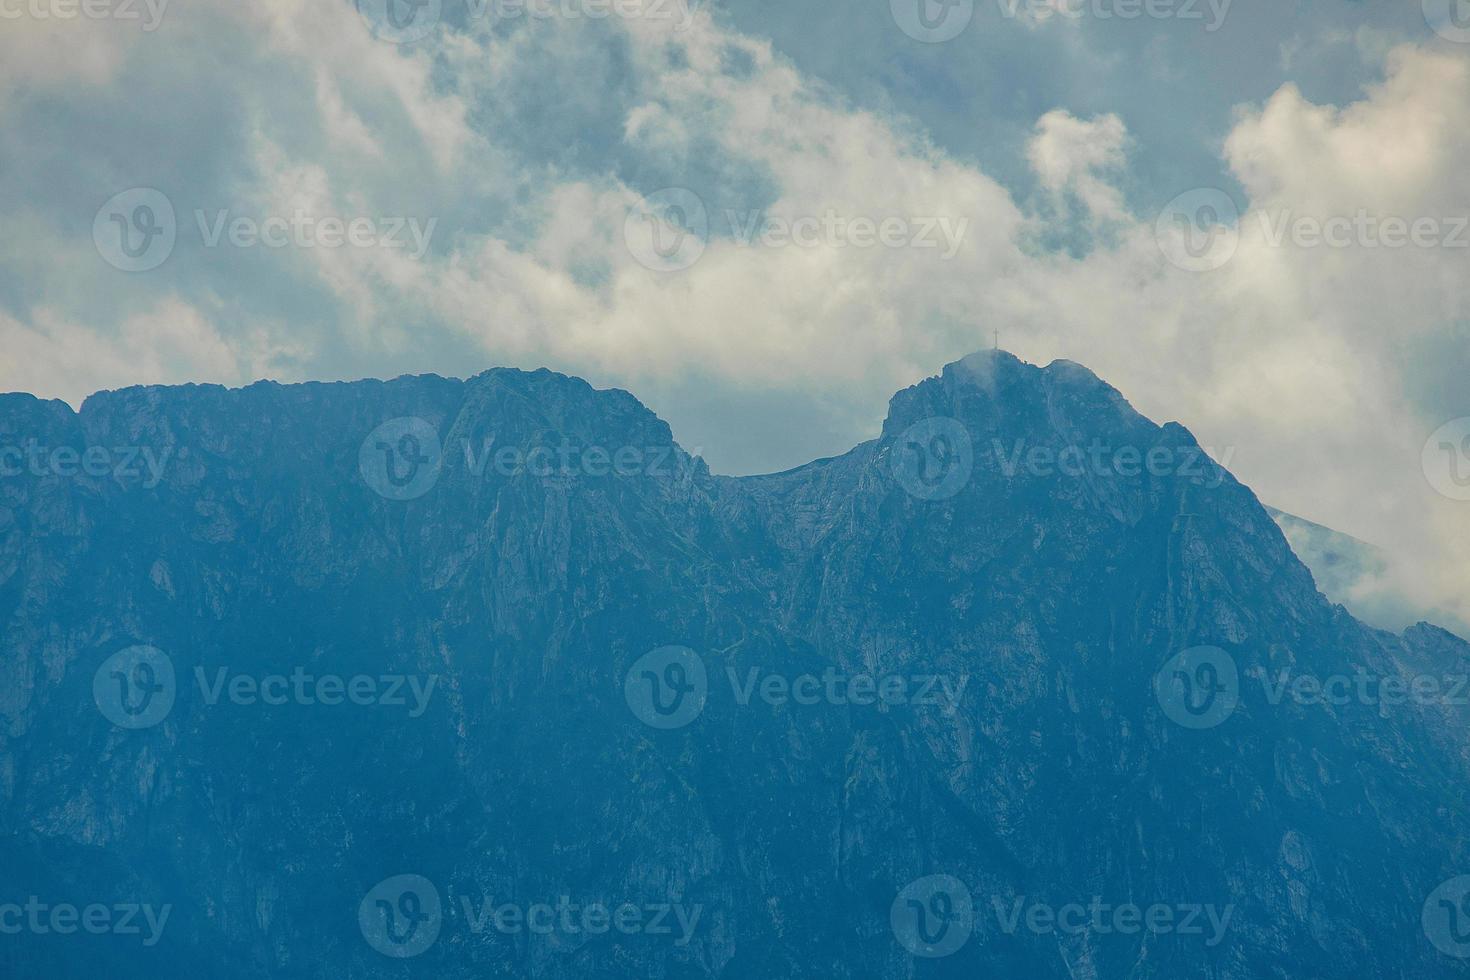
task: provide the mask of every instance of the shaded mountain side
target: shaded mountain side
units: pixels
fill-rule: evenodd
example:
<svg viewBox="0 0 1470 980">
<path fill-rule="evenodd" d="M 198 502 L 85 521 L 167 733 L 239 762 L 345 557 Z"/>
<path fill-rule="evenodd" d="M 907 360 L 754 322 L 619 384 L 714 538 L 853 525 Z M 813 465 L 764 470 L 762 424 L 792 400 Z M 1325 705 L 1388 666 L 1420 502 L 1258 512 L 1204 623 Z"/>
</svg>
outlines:
<svg viewBox="0 0 1470 980">
<path fill-rule="evenodd" d="M 0 858 L 20 893 L 172 904 L 160 942 L 22 934 L 8 948 L 28 969 L 56 976 L 527 977 L 1280 977 L 1465 975 L 1425 931 L 1426 898 L 1466 868 L 1466 707 L 1447 698 L 1330 703 L 1278 692 L 1278 679 L 1449 677 L 1470 671 L 1470 645 L 1427 626 L 1396 635 L 1365 626 L 1323 598 L 1269 513 L 1177 424 L 1155 425 L 1084 368 L 982 352 L 894 396 L 881 436 L 839 457 L 761 478 L 713 477 L 633 396 L 546 371 L 286 386 L 139 388 L 93 395 L 78 412 L 25 396 L 0 396 L 0 445 L 150 450 L 157 469 L 44 465 L 0 481 Z M 493 929 L 471 913 L 484 896 L 523 907 L 560 898 L 700 910 L 689 932 Z M 229 675 L 401 676 L 434 686 L 418 707 L 208 699 L 221 668 Z M 1093 901 L 1230 909 L 1216 941 L 1177 928 L 1049 930 L 1008 910 L 1030 903 L 1059 908 Z M 165 653 L 177 681 L 170 709 L 146 727 L 119 725 L 107 660 L 139 644 Z M 367 902 L 377 884 L 405 873 L 431 882 L 442 905 L 434 939 L 409 959 L 384 955 L 372 931 L 421 906 Z M 896 680 L 904 699 L 859 698 L 856 677 Z M 974 915 L 927 920 L 967 896 Z M 1208 645 L 1210 672 L 1179 655 Z M 1173 678 L 1212 684 L 1202 703 Z"/>
</svg>

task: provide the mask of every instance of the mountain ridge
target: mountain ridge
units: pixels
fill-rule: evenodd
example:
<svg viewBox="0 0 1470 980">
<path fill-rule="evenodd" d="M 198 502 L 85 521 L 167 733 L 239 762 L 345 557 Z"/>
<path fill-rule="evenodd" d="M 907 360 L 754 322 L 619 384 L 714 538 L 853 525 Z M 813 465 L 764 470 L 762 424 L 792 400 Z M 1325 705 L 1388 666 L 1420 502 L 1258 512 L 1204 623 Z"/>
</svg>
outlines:
<svg viewBox="0 0 1470 980">
<path fill-rule="evenodd" d="M 155 976 L 161 963 L 216 976 L 864 977 L 869 976 L 1310 976 L 1364 969 L 1385 978 L 1459 975 L 1423 916 L 1470 860 L 1465 709 L 1442 700 L 1324 702 L 1272 693 L 1278 678 L 1436 678 L 1470 671 L 1470 645 L 1442 630 L 1374 631 L 1325 599 L 1256 495 L 1207 458 L 1184 426 L 1149 422 L 1095 375 L 988 355 L 896 393 L 883 433 L 840 456 L 775 475 L 720 477 L 676 446 L 669 426 L 629 394 L 546 372 L 227 390 L 140 389 L 98 402 L 81 425 L 26 403 L 0 403 L 0 445 L 148 446 L 159 474 L 21 473 L 0 485 L 0 857 L 26 892 L 173 906 L 158 946 L 21 939 L 27 969 L 59 975 Z M 487 895 L 523 903 L 559 896 L 701 909 L 689 939 L 479 930 L 459 900 Z M 1057 909 L 1091 898 L 1231 910 L 1218 943 L 1180 933 L 1014 928 L 992 910 L 1021 898 Z M 257 688 L 297 674 L 413 678 L 430 694 L 418 710 L 208 694 L 214 678 L 241 674 Z M 406 873 L 431 883 L 439 938 L 407 958 L 379 933 L 372 896 Z M 108 664 L 144 646 L 177 678 L 169 710 L 138 729 L 119 724 Z M 972 908 L 939 931 L 962 940 L 939 956 L 926 920 L 910 916 L 941 898 Z M 1173 686 L 1180 673 L 1226 685 L 1202 702 Z M 861 676 L 906 694 L 894 703 L 855 699 Z"/>
<path fill-rule="evenodd" d="M 305 396 L 318 396 L 334 390 L 371 389 L 377 386 L 459 385 L 466 392 L 497 378 L 522 379 L 531 384 L 546 381 L 629 401 L 665 425 L 669 424 L 627 389 L 615 386 L 599 388 L 582 378 L 547 367 L 494 366 L 462 378 L 428 373 L 332 381 L 281 382 L 263 378 L 238 387 L 203 382 L 174 385 L 135 385 L 92 392 L 76 410 L 60 399 L 43 399 L 25 392 L 0 393 L 0 412 L 15 402 L 69 415 L 79 421 L 110 408 L 177 393 L 185 397 L 274 392 L 288 398 L 295 389 Z M 1290 545 L 1318 581 L 1319 589 L 1334 601 L 1346 603 L 1354 614 L 1399 635 L 1414 622 L 1434 623 L 1435 612 L 1416 608 L 1406 596 L 1361 602 L 1355 596 L 1369 580 L 1383 573 L 1383 558 L 1374 546 L 1262 503 L 1287 535 Z M 836 455 L 811 460 L 778 472 L 753 474 L 717 474 L 724 479 L 755 480 L 802 472 L 847 456 L 871 443 L 880 441 L 920 390 L 933 383 L 957 383 L 963 373 L 983 390 L 999 370 L 1035 373 L 1039 378 L 1068 381 L 1110 393 L 1126 411 L 1166 431 L 1177 425 L 1194 445 L 1199 445 L 1185 425 L 1173 420 L 1157 423 L 1144 419 L 1119 391 L 1079 362 L 1059 357 L 1045 365 L 1031 364 L 999 348 L 981 349 L 945 364 L 938 372 L 894 393 L 878 435 Z M 1344 548 L 1358 556 L 1378 556 L 1376 560 L 1343 561 Z M 1436 624 L 1458 635 L 1455 623 Z M 1329 537 L 1340 546 L 1328 547 Z"/>
</svg>

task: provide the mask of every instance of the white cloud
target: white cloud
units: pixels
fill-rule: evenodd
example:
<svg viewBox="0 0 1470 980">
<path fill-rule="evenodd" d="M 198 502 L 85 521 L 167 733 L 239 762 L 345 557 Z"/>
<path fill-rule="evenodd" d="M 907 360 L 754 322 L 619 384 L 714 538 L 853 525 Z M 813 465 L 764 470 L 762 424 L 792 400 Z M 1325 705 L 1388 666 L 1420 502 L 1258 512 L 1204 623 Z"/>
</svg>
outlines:
<svg viewBox="0 0 1470 980">
<path fill-rule="evenodd" d="M 2 114 L 11 91 L 22 86 L 48 88 L 76 84 L 97 86 L 107 83 L 126 59 L 131 48 L 145 35 L 137 27 L 106 19 L 41 20 L 22 14 L 14 18 L 0 19 L 0 107 Z"/>
<path fill-rule="evenodd" d="M 153 308 L 123 318 L 115 335 L 69 321 L 46 307 L 37 311 L 29 324 L 0 313 L 0 347 L 7 355 L 0 363 L 0 390 L 23 390 L 65 400 L 76 406 L 95 391 L 128 385 L 209 382 L 236 385 L 279 371 L 286 359 L 301 353 L 272 343 L 263 331 L 253 329 L 227 340 L 204 313 L 171 295 L 160 300 Z"/>
<path fill-rule="evenodd" d="M 401 48 L 374 40 L 348 5 L 294 2 L 215 7 L 266 52 L 240 81 L 242 114 L 253 122 L 248 186 L 219 191 L 223 202 L 257 211 L 439 216 L 447 236 L 420 260 L 399 249 L 335 249 L 291 256 L 280 277 L 309 282 L 337 301 L 350 353 L 385 351 L 387 374 L 406 369 L 430 332 L 481 343 L 487 362 L 544 363 L 628 386 L 695 374 L 729 386 L 804 392 L 842 407 L 859 439 L 889 394 L 1002 332 L 1002 344 L 1035 361 L 1063 356 L 1090 365 L 1154 418 L 1184 420 L 1208 447 L 1237 447 L 1231 464 L 1267 501 L 1396 550 L 1424 603 L 1455 604 L 1469 620 L 1470 582 L 1456 546 L 1470 529 L 1470 507 L 1436 497 L 1419 470 L 1419 447 L 1441 419 L 1424 418 L 1399 347 L 1431 338 L 1467 311 L 1466 250 L 1308 247 L 1271 241 L 1281 217 L 1454 217 L 1470 198 L 1470 58 L 1407 45 L 1389 53 L 1385 81 L 1345 108 L 1313 104 L 1291 85 L 1237 117 L 1224 156 L 1250 198 L 1234 258 L 1213 273 L 1193 274 L 1168 266 L 1153 238 L 1154 215 L 1130 215 L 1120 188 L 1130 135 L 1115 114 L 1084 119 L 1058 108 L 1039 119 L 1026 156 L 1047 192 L 1074 199 L 1115 232 L 1084 257 L 1037 252 L 1026 244 L 1041 228 L 991 176 L 937 148 L 898 118 L 846 105 L 759 41 L 729 31 L 701 10 L 686 31 L 653 19 L 527 24 L 514 31 L 477 30 Z M 75 398 L 92 388 L 147 381 L 247 380 L 291 355 L 283 326 L 258 327 L 250 337 L 212 323 L 250 319 L 168 294 L 143 303 L 124 293 L 117 328 L 86 325 L 60 288 L 26 320 L 0 319 L 0 385 Z M 622 117 L 603 172 L 519 158 L 518 86 L 562 84 L 571 99 L 603 95 Z M 702 193 L 714 233 L 697 262 L 679 274 L 642 267 L 624 243 L 624 220 L 652 173 L 687 173 Z M 728 211 L 787 225 L 833 212 L 846 219 L 967 222 L 956 250 L 857 246 L 839 236 L 807 245 L 747 244 L 731 233 Z M 622 45 L 617 93 L 583 92 L 597 45 Z M 476 216 L 486 199 L 514 199 L 512 214 Z M 285 128 L 307 111 L 324 140 Z"/>
<path fill-rule="evenodd" d="M 1127 142 L 1126 127 L 1116 115 L 1109 114 L 1083 121 L 1060 108 L 1044 114 L 1036 125 L 1036 133 L 1027 145 L 1028 160 L 1045 188 L 1054 195 L 1074 194 L 1093 218 L 1101 221 L 1122 219 L 1125 214 L 1122 194 L 1106 177 L 1124 167 Z"/>
<path fill-rule="evenodd" d="M 1382 588 L 1406 590 L 1425 607 L 1439 604 L 1470 622 L 1470 575 L 1458 545 L 1470 532 L 1470 507 L 1441 497 L 1429 487 L 1418 462 L 1424 440 L 1445 417 L 1426 417 L 1403 353 L 1470 314 L 1469 247 L 1382 244 L 1381 228 L 1344 247 L 1272 239 L 1299 219 L 1318 222 L 1334 218 L 1426 219 L 1447 235 L 1466 218 L 1470 189 L 1470 62 L 1463 56 L 1401 46 L 1389 56 L 1386 81 L 1342 109 L 1310 103 L 1292 86 L 1282 88 L 1261 107 L 1243 110 L 1225 145 L 1226 158 L 1250 197 L 1235 255 L 1223 268 L 1199 275 L 1157 266 L 1140 221 L 1133 242 L 1071 264 L 1039 289 L 1051 300 L 1046 318 L 1062 328 L 1037 327 L 1029 347 L 1042 356 L 1071 356 L 1096 368 L 1153 416 L 1181 418 L 1209 445 L 1239 447 L 1232 467 L 1268 501 L 1387 547 L 1396 561 Z"/>
</svg>

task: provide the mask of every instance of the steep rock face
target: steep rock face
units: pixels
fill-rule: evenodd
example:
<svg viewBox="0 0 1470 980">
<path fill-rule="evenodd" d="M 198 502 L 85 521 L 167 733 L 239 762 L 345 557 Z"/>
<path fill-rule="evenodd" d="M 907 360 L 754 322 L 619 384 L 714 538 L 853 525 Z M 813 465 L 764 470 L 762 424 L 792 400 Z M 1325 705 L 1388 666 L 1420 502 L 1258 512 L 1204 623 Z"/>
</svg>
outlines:
<svg viewBox="0 0 1470 980">
<path fill-rule="evenodd" d="M 1438 950 L 1420 916 L 1437 885 L 1466 871 L 1467 710 L 1450 697 L 1327 703 L 1279 692 L 1293 679 L 1454 677 L 1470 671 L 1470 646 L 1427 625 L 1398 636 L 1364 627 L 1322 597 L 1267 512 L 1178 425 L 1155 426 L 1083 367 L 1059 361 L 1043 369 L 988 351 L 896 395 L 879 439 L 787 473 L 740 479 L 711 476 L 633 396 L 544 371 L 324 385 L 130 389 L 93 396 L 78 413 L 24 396 L 0 397 L 0 445 L 150 450 L 137 476 L 90 475 L 55 462 L 0 479 L 0 854 L 20 901 L 169 903 L 172 915 L 155 946 L 121 936 L 0 936 L 0 963 L 21 975 L 842 977 L 903 976 L 1179 977 L 1460 976 L 1464 963 Z M 672 931 L 485 928 L 484 902 L 525 908 L 565 896 L 574 904 L 669 906 L 698 919 Z M 404 678 L 405 706 L 232 698 L 228 679 L 300 674 Z M 164 652 L 175 676 L 172 707 L 153 725 L 119 726 L 107 658 L 140 643 Z M 1051 928 L 1026 910 L 1095 904 L 1230 909 L 1219 930 Z M 370 890 L 400 873 L 423 876 L 440 902 L 436 938 L 423 951 L 383 943 Z M 1218 682 L 1231 711 L 1203 711 L 1170 659 L 1204 645 L 1215 652 L 1179 665 L 1188 682 Z M 904 699 L 862 697 L 861 676 L 902 686 Z M 973 915 L 939 916 L 968 895 Z"/>
</svg>

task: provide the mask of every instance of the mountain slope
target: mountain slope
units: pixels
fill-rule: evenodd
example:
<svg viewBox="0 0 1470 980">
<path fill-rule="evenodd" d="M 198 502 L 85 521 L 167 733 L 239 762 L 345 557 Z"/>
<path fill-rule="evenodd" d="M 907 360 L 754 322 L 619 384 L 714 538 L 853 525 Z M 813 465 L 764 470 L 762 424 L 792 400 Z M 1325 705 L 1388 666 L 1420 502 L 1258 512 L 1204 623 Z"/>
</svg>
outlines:
<svg viewBox="0 0 1470 980">
<path fill-rule="evenodd" d="M 122 934 L 0 936 L 19 975 L 844 977 L 897 976 L 1181 977 L 1463 976 L 1433 891 L 1465 868 L 1466 707 L 1447 696 L 1322 704 L 1274 688 L 1281 678 L 1455 678 L 1470 669 L 1466 643 L 1427 626 L 1397 636 L 1364 626 L 1324 599 L 1265 509 L 1175 423 L 1157 427 L 1083 367 L 983 352 L 895 396 L 879 439 L 787 473 L 739 479 L 710 475 L 633 396 L 544 371 L 324 385 L 130 389 L 93 396 L 78 413 L 24 396 L 0 396 L 0 445 L 149 450 L 158 466 L 121 479 L 46 462 L 0 481 L 0 855 L 20 896 L 172 907 L 156 945 Z M 373 698 L 332 704 L 320 684 L 267 704 L 268 677 L 370 677 Z M 545 933 L 530 928 L 530 908 L 563 903 L 637 908 L 620 927 L 560 917 Z M 1111 908 L 1082 929 L 1047 923 L 1072 903 Z M 1163 908 L 1147 927 L 1115 918 L 1128 905 Z M 173 702 L 155 719 L 145 683 Z"/>
</svg>

